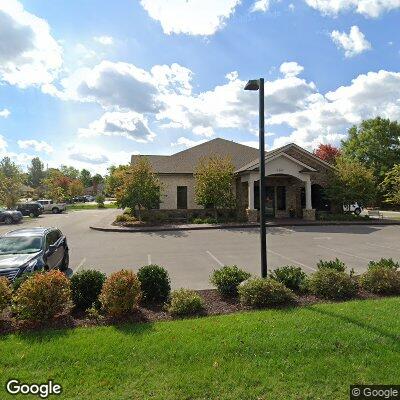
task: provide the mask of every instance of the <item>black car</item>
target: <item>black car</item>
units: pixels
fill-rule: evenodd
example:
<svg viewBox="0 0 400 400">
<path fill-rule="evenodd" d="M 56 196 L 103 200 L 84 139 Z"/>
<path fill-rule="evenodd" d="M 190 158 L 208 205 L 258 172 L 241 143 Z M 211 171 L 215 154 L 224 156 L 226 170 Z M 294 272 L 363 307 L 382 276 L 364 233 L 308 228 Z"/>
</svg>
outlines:
<svg viewBox="0 0 400 400">
<path fill-rule="evenodd" d="M 37 227 L 11 231 L 0 237 L 0 276 L 6 276 L 11 282 L 23 274 L 43 269 L 46 270 L 57 268 L 63 271 L 67 270 L 69 265 L 69 251 L 66 238 L 58 228 L 52 228 Z"/>
<path fill-rule="evenodd" d="M 40 203 L 36 202 L 29 202 L 25 203 L 18 203 L 16 209 L 17 210 L 21 212 L 24 216 L 37 217 L 43 213 L 44 209 L 44 208 Z"/>
<path fill-rule="evenodd" d="M 22 213 L 16 210 L 10 210 L 0 207 L 0 223 L 3 222 L 7 224 L 19 223 L 23 218 L 23 217 Z"/>
<path fill-rule="evenodd" d="M 74 196 L 76 197 L 72 197 L 74 198 L 72 199 L 74 203 L 85 203 L 87 201 L 85 196 Z"/>
</svg>

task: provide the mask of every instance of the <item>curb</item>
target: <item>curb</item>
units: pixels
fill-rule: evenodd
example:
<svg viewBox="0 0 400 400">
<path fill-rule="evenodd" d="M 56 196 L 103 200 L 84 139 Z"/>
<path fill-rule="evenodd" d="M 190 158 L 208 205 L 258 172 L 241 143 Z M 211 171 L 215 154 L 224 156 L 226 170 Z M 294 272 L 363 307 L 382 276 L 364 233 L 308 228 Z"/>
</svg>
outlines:
<svg viewBox="0 0 400 400">
<path fill-rule="evenodd" d="M 105 232 L 124 232 L 133 233 L 154 232 L 177 231 L 204 230 L 233 229 L 239 229 L 248 228 L 248 229 L 261 227 L 259 223 L 255 224 L 216 225 L 208 226 L 201 225 L 197 226 L 169 226 L 153 228 L 155 227 L 132 228 L 102 227 L 90 226 L 90 229 Z M 287 224 L 283 223 L 267 223 L 266 227 L 284 227 L 307 226 L 355 226 L 359 225 L 368 226 L 385 226 L 396 225 L 400 226 L 400 221 L 378 221 L 374 222 L 370 221 L 337 221 L 315 222 Z"/>
</svg>

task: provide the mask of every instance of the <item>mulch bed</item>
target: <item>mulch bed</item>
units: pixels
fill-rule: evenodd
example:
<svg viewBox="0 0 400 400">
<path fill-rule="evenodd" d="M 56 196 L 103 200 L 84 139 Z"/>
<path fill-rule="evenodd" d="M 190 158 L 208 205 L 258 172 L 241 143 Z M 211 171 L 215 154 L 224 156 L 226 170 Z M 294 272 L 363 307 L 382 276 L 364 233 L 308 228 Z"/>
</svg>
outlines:
<svg viewBox="0 0 400 400">
<path fill-rule="evenodd" d="M 61 316 L 50 322 L 34 324 L 18 321 L 14 318 L 10 310 L 4 311 L 2 315 L 0 313 L 0 335 L 17 332 L 35 331 L 49 329 L 59 329 L 96 326 L 119 325 L 129 323 L 149 323 L 176 319 L 161 306 L 157 305 L 141 305 L 135 313 L 118 319 L 113 319 L 101 316 L 98 318 L 89 316 L 86 312 L 73 312 L 69 315 Z M 224 298 L 214 289 L 196 291 L 202 297 L 204 304 L 204 310 L 202 316 L 220 315 L 229 314 L 251 310 L 251 308 L 241 305 L 237 298 Z M 300 295 L 295 306 L 307 306 L 327 301 L 312 295 Z M 360 290 L 356 299 L 376 299 L 382 297 Z M 282 308 L 293 307 L 293 304 L 277 307 Z"/>
</svg>

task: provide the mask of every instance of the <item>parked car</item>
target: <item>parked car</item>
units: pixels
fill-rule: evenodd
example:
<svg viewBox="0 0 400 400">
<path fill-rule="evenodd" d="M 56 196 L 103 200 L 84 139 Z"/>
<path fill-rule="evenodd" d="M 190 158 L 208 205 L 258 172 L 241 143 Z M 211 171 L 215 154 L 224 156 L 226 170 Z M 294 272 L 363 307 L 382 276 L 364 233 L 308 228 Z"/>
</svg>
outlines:
<svg viewBox="0 0 400 400">
<path fill-rule="evenodd" d="M 346 212 L 354 213 L 356 215 L 360 215 L 363 209 L 363 206 L 356 202 L 354 204 L 348 205 L 343 205 L 343 211 Z"/>
<path fill-rule="evenodd" d="M 21 212 L 23 216 L 38 217 L 44 212 L 44 208 L 40 203 L 36 202 L 28 202 L 24 203 L 18 203 L 16 209 L 16 210 Z"/>
<path fill-rule="evenodd" d="M 83 201 L 83 203 L 87 201 L 86 198 L 86 196 L 76 196 L 72 198 L 74 204 L 75 203 L 80 203 L 78 202 L 82 203 Z"/>
<path fill-rule="evenodd" d="M 18 277 L 25 273 L 29 273 L 37 270 L 58 268 L 63 271 L 67 270 L 69 265 L 69 251 L 66 238 L 59 229 L 55 228 L 36 227 L 16 230 L 9 232 L 0 237 L 0 276 L 6 276 L 10 281 L 14 281 Z"/>
<path fill-rule="evenodd" d="M 4 222 L 6 224 L 11 224 L 20 222 L 23 218 L 23 216 L 21 212 L 16 210 L 9 210 L 5 208 L 1 207 L 0 208 L 0 222 Z"/>
<path fill-rule="evenodd" d="M 95 197 L 91 195 L 86 195 L 84 196 L 87 202 L 93 202 L 95 201 Z"/>
<path fill-rule="evenodd" d="M 64 211 L 66 211 L 66 204 L 64 203 L 56 203 L 52 201 L 54 200 L 42 199 L 41 199 L 37 201 L 44 207 L 44 211 L 47 212 L 51 212 L 54 214 L 60 213 Z"/>
</svg>

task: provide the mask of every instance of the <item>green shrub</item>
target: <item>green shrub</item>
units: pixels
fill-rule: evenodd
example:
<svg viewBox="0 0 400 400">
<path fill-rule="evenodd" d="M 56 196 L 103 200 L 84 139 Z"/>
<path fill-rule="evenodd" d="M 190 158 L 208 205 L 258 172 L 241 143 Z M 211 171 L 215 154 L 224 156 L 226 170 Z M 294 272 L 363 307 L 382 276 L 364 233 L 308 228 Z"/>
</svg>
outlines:
<svg viewBox="0 0 400 400">
<path fill-rule="evenodd" d="M 363 289 L 372 293 L 381 295 L 400 294 L 400 272 L 393 268 L 388 268 L 387 265 L 371 265 L 368 269 L 360 278 L 360 284 Z"/>
<path fill-rule="evenodd" d="M 32 272 L 24 273 L 13 281 L 12 286 L 13 290 L 15 291 L 31 276 L 44 271 L 34 271 Z"/>
<path fill-rule="evenodd" d="M 167 301 L 171 291 L 169 274 L 164 268 L 157 265 L 148 265 L 140 268 L 137 275 L 140 282 L 143 297 L 142 297 L 145 302 L 156 303 L 163 303 Z"/>
<path fill-rule="evenodd" d="M 376 261 L 370 261 L 368 265 L 368 269 L 370 268 L 379 267 L 397 270 L 398 269 L 400 268 L 400 264 L 397 262 L 396 262 L 391 258 L 388 259 L 382 258 L 380 260 Z"/>
<path fill-rule="evenodd" d="M 253 278 L 242 283 L 238 288 L 239 297 L 242 304 L 257 308 L 287 304 L 295 302 L 296 297 L 293 292 L 282 284 L 273 279 L 257 278 Z"/>
<path fill-rule="evenodd" d="M 239 284 L 249 278 L 251 274 L 238 268 L 235 264 L 234 266 L 225 266 L 213 272 L 210 278 L 211 283 L 216 286 L 221 295 L 226 296 L 233 296 L 237 295 L 237 289 Z"/>
<path fill-rule="evenodd" d="M 330 269 L 335 270 L 340 272 L 344 272 L 346 269 L 346 264 L 337 258 L 334 260 L 327 261 L 321 260 L 317 263 L 317 267 L 319 270 L 324 269 Z"/>
<path fill-rule="evenodd" d="M 93 306 L 95 307 L 99 307 L 99 301 L 98 301 L 101 290 L 106 278 L 105 274 L 99 271 L 95 270 L 83 270 L 78 272 L 71 277 L 71 283 L 72 299 L 76 309 L 81 310 L 85 310 Z"/>
<path fill-rule="evenodd" d="M 133 215 L 132 209 L 130 207 L 126 207 L 123 212 L 123 214 L 125 214 L 131 216 Z"/>
<path fill-rule="evenodd" d="M 141 296 L 140 283 L 136 275 L 132 271 L 122 270 L 111 274 L 106 280 L 99 297 L 102 307 L 109 316 L 116 317 L 133 312 L 138 306 Z"/>
<path fill-rule="evenodd" d="M 358 291 L 358 285 L 356 281 L 345 272 L 327 268 L 322 268 L 312 275 L 309 281 L 309 287 L 311 292 L 317 296 L 333 300 L 343 300 L 352 298 L 356 296 Z"/>
<path fill-rule="evenodd" d="M 137 219 L 135 217 L 125 213 L 124 214 L 118 215 L 115 220 L 116 223 L 132 223 L 137 221 Z"/>
<path fill-rule="evenodd" d="M 56 270 L 52 270 L 48 272 L 37 273 L 29 277 L 25 280 L 14 294 L 12 299 L 14 312 L 16 313 L 17 318 L 21 320 L 34 321 L 50 320 L 59 315 L 68 313 L 72 307 L 70 283 L 69 279 L 60 271 Z"/>
<path fill-rule="evenodd" d="M 9 304 L 11 300 L 12 294 L 12 289 L 9 280 L 5 277 L 0 277 L 0 314 Z"/>
<path fill-rule="evenodd" d="M 283 284 L 288 288 L 296 292 L 302 292 L 306 291 L 306 286 L 307 276 L 300 267 L 290 266 L 284 266 L 276 269 L 270 274 L 270 278 L 271 278 Z"/>
<path fill-rule="evenodd" d="M 95 198 L 98 208 L 105 208 L 105 203 L 104 205 L 105 200 L 105 196 L 101 194 L 100 194 L 96 196 L 96 200 Z"/>
<path fill-rule="evenodd" d="M 167 310 L 172 314 L 178 316 L 186 316 L 193 315 L 199 313 L 203 310 L 203 302 L 201 298 L 195 291 L 191 290 L 184 289 L 180 289 L 172 292 L 169 304 Z"/>
<path fill-rule="evenodd" d="M 218 222 L 219 221 L 215 218 L 211 217 L 203 217 L 205 218 L 199 217 L 197 217 L 192 220 L 193 225 L 194 224 L 217 224 Z"/>
</svg>

